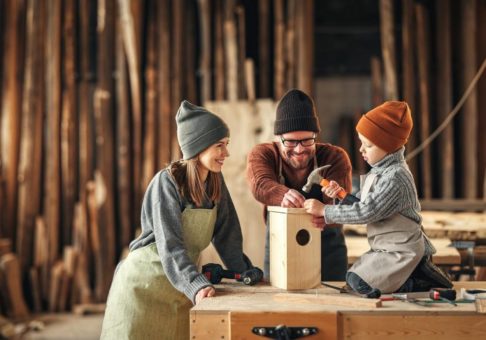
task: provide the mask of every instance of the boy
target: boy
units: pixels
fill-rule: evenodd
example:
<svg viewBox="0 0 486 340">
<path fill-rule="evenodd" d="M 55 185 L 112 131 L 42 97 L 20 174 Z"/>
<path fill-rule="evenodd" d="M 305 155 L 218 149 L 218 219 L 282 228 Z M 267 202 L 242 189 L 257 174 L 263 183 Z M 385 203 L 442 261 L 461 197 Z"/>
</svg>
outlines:
<svg viewBox="0 0 486 340">
<path fill-rule="evenodd" d="M 410 109 L 406 102 L 388 101 L 363 115 L 356 127 L 361 144 L 360 151 L 364 159 L 372 168 L 362 183 L 358 196 L 361 201 L 350 205 L 325 205 L 315 200 L 306 200 L 304 206 L 307 212 L 315 216 L 324 216 L 326 224 L 338 223 L 349 224 L 367 224 L 367 233 L 369 244 L 371 249 L 360 257 L 348 271 L 346 275 L 346 283 L 355 291 L 365 294 L 376 288 L 383 293 L 419 291 L 426 291 L 434 287 L 452 287 L 452 283 L 443 272 L 431 262 L 431 255 L 436 252 L 425 235 L 421 226 L 420 206 L 413 178 L 404 158 L 404 146 L 408 139 L 413 125 Z M 331 181 L 330 185 L 321 190 L 328 196 L 334 198 L 341 189 L 336 182 Z"/>
</svg>

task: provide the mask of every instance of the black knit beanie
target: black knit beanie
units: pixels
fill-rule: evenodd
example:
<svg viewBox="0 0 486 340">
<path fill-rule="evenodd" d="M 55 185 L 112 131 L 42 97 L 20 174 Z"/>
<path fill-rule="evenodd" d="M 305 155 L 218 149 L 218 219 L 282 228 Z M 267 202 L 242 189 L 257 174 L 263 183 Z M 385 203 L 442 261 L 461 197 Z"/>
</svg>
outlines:
<svg viewBox="0 0 486 340">
<path fill-rule="evenodd" d="M 202 107 L 197 106 L 184 99 L 176 115 L 177 129 L 177 136 L 184 160 L 191 159 L 210 146 L 225 137 L 229 137 L 229 129 L 223 120 L 214 114 Z"/>
<path fill-rule="evenodd" d="M 320 132 L 319 122 L 317 118 L 315 106 L 312 99 L 308 95 L 301 91 L 296 89 L 292 89 L 285 94 L 281 99 L 276 110 L 276 118 L 274 126 L 274 135 L 280 135 L 288 132 L 299 131 L 312 131 L 317 133 Z"/>
</svg>

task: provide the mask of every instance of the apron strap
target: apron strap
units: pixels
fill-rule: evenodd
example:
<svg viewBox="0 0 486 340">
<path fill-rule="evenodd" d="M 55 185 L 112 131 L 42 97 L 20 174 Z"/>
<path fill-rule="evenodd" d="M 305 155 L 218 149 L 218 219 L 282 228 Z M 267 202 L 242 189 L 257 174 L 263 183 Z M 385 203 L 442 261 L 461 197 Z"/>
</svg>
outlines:
<svg viewBox="0 0 486 340">
<path fill-rule="evenodd" d="M 371 188 L 374 183 L 377 176 L 377 174 L 368 174 L 363 185 L 363 188 L 362 188 L 360 200 L 363 201 L 365 200 Z"/>
</svg>

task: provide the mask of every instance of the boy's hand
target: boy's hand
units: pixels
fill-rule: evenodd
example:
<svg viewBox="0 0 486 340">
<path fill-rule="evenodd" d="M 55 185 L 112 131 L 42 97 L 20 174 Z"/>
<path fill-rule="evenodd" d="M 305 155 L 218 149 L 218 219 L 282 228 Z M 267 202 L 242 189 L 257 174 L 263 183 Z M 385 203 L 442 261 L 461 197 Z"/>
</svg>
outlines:
<svg viewBox="0 0 486 340">
<path fill-rule="evenodd" d="M 196 304 L 198 304 L 202 299 L 207 297 L 211 297 L 215 295 L 215 289 L 211 286 L 209 286 L 201 289 L 197 292 L 195 300 Z"/>
<path fill-rule="evenodd" d="M 307 213 L 311 214 L 314 216 L 324 216 L 324 209 L 325 205 L 319 201 L 315 199 L 309 199 L 304 202 L 304 207 Z"/>
<path fill-rule="evenodd" d="M 325 221 L 323 216 L 312 216 L 312 222 L 315 228 L 317 228 L 323 231 L 325 227 L 326 226 Z"/>
<path fill-rule="evenodd" d="M 290 189 L 284 196 L 281 202 L 281 207 L 292 208 L 300 208 L 302 207 L 305 200 L 304 196 L 296 190 L 292 189 Z"/>
<path fill-rule="evenodd" d="M 321 191 L 327 196 L 334 199 L 337 198 L 337 194 L 344 188 L 340 187 L 338 183 L 332 180 L 331 180 L 328 186 L 324 187 L 322 187 Z"/>
</svg>

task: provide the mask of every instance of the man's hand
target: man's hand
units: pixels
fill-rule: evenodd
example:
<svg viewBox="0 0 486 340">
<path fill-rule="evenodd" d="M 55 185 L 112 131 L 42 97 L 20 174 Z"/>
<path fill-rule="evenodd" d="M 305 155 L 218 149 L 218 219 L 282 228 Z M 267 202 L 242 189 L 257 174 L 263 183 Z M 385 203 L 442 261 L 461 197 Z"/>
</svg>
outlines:
<svg viewBox="0 0 486 340">
<path fill-rule="evenodd" d="M 196 304 L 198 304 L 202 299 L 207 297 L 211 297 L 215 295 L 215 290 L 212 286 L 208 286 L 208 287 L 203 288 L 197 292 L 195 300 Z"/>
<path fill-rule="evenodd" d="M 322 187 L 321 191 L 327 196 L 334 199 L 336 198 L 338 193 L 343 189 L 338 183 L 332 180 L 331 180 L 328 186 L 324 187 Z"/>
<path fill-rule="evenodd" d="M 300 193 L 296 190 L 292 189 L 290 189 L 284 196 L 281 202 L 281 207 L 292 208 L 300 208 L 304 205 L 305 197 Z"/>
<path fill-rule="evenodd" d="M 307 213 L 311 214 L 314 216 L 319 217 L 323 217 L 324 215 L 324 209 L 325 205 L 319 201 L 315 199 L 309 199 L 304 201 L 304 207 Z"/>
<path fill-rule="evenodd" d="M 321 229 L 319 230 L 323 231 L 325 227 L 326 226 L 325 221 L 323 216 L 312 216 L 312 222 L 316 228 Z"/>
</svg>

